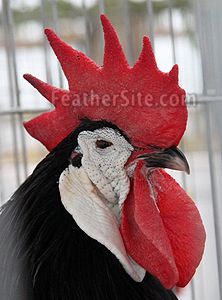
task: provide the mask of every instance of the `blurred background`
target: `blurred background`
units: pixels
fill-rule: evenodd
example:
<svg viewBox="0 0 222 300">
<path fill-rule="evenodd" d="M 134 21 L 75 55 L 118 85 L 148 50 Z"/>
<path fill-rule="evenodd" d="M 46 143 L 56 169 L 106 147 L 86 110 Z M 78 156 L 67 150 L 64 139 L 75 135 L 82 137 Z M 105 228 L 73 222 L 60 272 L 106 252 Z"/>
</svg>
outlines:
<svg viewBox="0 0 222 300">
<path fill-rule="evenodd" d="M 25 73 L 30 73 L 56 86 L 66 88 L 67 84 L 56 59 L 43 36 L 43 27 L 52 27 L 62 39 L 93 58 L 98 64 L 102 64 L 103 56 L 103 37 L 100 24 L 99 15 L 105 12 L 115 27 L 131 66 L 135 61 L 141 48 L 142 35 L 149 35 L 153 45 L 158 65 L 162 71 L 168 72 L 174 63 L 178 63 L 180 71 L 180 85 L 186 90 L 189 113 L 188 128 L 180 146 L 188 158 L 191 168 L 191 176 L 172 173 L 194 200 L 200 211 L 207 231 L 207 242 L 203 260 L 192 282 L 184 289 L 176 291 L 180 300 L 222 300 L 222 294 L 222 185 L 222 47 L 222 0 L 216 0 L 108 0 L 104 1 L 100 0 L 1 0 L 0 5 L 0 191 L 0 205 L 4 203 L 44 156 L 47 152 L 42 145 L 33 139 L 24 131 L 22 123 L 51 108 L 48 102 L 29 85 L 21 76 Z"/>
</svg>

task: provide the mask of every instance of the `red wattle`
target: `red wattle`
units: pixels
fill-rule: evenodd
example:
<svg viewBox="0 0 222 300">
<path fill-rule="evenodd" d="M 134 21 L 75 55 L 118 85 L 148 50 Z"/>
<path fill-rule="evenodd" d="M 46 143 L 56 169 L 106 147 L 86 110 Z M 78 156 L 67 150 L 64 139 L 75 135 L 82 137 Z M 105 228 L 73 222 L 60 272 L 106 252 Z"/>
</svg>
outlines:
<svg viewBox="0 0 222 300">
<path fill-rule="evenodd" d="M 138 164 L 134 175 L 134 179 L 132 182 L 133 188 L 124 204 L 122 209 L 121 224 L 120 229 L 127 252 L 135 261 L 150 273 L 158 278 L 166 288 L 172 288 L 177 282 L 179 277 L 172 250 L 160 216 L 154 201 L 150 195 L 151 192 L 146 180 L 141 171 L 141 164 Z"/>
<path fill-rule="evenodd" d="M 162 170 L 156 170 L 152 175 L 150 179 L 156 193 L 156 200 L 164 226 L 171 244 L 172 249 L 174 254 L 174 258 L 179 272 L 179 280 L 176 285 L 182 287 L 186 286 L 193 276 L 199 264 L 203 254 L 204 247 L 206 236 L 203 224 L 199 213 L 193 201 L 172 177 Z"/>
<path fill-rule="evenodd" d="M 205 240 L 205 231 L 198 211 L 194 203 L 181 187 L 177 184 L 175 180 L 162 170 L 154 170 L 149 177 L 149 185 L 141 170 L 142 163 L 139 163 L 136 168 L 132 182 L 130 194 L 124 203 L 122 210 L 120 230 L 128 253 L 134 260 L 151 274 L 157 277 L 164 286 L 169 289 L 175 286 L 185 286 L 191 279 L 201 259 L 203 252 Z"/>
</svg>

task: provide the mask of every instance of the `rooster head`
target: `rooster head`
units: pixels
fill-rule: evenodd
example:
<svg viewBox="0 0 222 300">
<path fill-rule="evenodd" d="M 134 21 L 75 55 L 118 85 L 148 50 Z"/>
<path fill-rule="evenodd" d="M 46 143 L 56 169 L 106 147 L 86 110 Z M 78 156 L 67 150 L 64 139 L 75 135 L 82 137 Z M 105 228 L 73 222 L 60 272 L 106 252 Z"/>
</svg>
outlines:
<svg viewBox="0 0 222 300">
<path fill-rule="evenodd" d="M 165 287 L 184 286 L 190 281 L 202 257 L 205 240 L 205 231 L 198 211 L 194 203 L 182 188 L 162 169 L 167 168 L 190 172 L 186 158 L 177 147 L 185 130 L 187 118 L 187 110 L 185 102 L 185 91 L 178 86 L 178 68 L 176 64 L 169 73 L 163 73 L 158 69 L 148 37 L 144 37 L 142 50 L 138 59 L 132 68 L 128 64 L 114 29 L 106 17 L 102 14 L 101 19 L 105 36 L 104 65 L 99 66 L 81 52 L 75 50 L 59 39 L 52 30 L 46 28 L 45 33 L 61 65 L 69 85 L 69 90 L 58 89 L 28 74 L 24 76 L 46 99 L 54 105 L 55 109 L 25 123 L 25 129 L 51 151 L 73 131 L 79 128 L 77 137 L 73 144 L 73 150 L 69 156 L 70 165 L 60 174 L 59 189 L 62 203 L 80 228 L 92 238 L 101 243 L 114 254 L 128 274 L 136 281 L 142 281 L 146 272 L 156 276 Z"/>
</svg>

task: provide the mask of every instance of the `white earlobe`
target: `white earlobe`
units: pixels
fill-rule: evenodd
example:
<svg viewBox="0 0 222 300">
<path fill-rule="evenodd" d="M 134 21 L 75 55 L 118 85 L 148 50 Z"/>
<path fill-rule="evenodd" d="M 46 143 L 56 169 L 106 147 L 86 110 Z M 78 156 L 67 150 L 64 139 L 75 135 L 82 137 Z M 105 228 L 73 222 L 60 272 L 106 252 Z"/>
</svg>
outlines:
<svg viewBox="0 0 222 300">
<path fill-rule="evenodd" d="M 126 271 L 134 280 L 139 282 L 142 281 L 145 275 L 145 270 L 129 258 L 126 252 L 120 232 L 118 222 L 116 218 L 100 197 L 98 195 L 95 187 L 90 180 L 83 168 L 77 168 L 70 165 L 61 175 L 59 181 L 59 188 L 62 202 L 66 210 L 70 213 L 77 224 L 85 233 L 102 244 L 114 254 L 120 262 Z"/>
</svg>

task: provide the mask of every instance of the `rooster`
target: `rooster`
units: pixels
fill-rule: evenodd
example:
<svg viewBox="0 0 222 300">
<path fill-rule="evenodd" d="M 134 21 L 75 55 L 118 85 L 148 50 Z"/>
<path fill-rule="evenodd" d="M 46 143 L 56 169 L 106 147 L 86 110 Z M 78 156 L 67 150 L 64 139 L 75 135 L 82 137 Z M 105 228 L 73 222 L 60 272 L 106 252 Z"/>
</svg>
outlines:
<svg viewBox="0 0 222 300">
<path fill-rule="evenodd" d="M 59 39 L 52 30 L 46 28 L 45 33 L 61 65 L 69 84 L 69 90 L 58 89 L 28 74 L 23 76 L 56 108 L 24 124 L 27 131 L 49 149 L 49 153 L 38 165 L 34 171 L 1 209 L 0 220 L 0 290 L 1 300 L 78 300 L 177 300 L 171 288 L 186 286 L 193 276 L 202 256 L 205 242 L 205 231 L 198 211 L 193 202 L 181 187 L 162 169 L 166 168 L 189 172 L 189 165 L 184 155 L 177 147 L 186 127 L 187 113 L 185 102 L 185 92 L 178 85 L 178 68 L 176 64 L 168 74 L 158 70 L 148 37 L 144 37 L 142 50 L 138 60 L 133 67 L 129 67 L 114 29 L 107 18 L 102 14 L 101 19 L 105 36 L 104 65 L 98 66 L 82 53 L 75 50 Z M 176 104 L 171 99 L 178 99 Z"/>
</svg>

